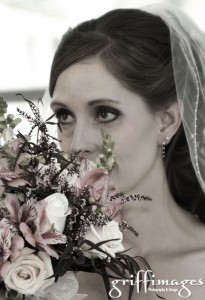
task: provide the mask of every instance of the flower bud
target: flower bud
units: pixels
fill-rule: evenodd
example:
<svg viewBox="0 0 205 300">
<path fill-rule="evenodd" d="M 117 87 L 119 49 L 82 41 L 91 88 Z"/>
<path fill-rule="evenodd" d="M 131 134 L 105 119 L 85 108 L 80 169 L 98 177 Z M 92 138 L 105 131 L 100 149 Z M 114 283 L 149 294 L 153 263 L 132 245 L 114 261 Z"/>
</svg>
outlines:
<svg viewBox="0 0 205 300">
<path fill-rule="evenodd" d="M 12 114 L 8 114 L 7 117 L 7 122 L 12 122 L 12 120 L 13 120 L 15 116 Z"/>
<path fill-rule="evenodd" d="M 45 158 L 41 155 L 37 157 L 37 158 L 39 162 L 39 163 L 44 164 L 45 164 Z"/>
<path fill-rule="evenodd" d="M 96 205 L 92 205 L 91 207 L 91 211 L 94 212 L 97 210 L 97 206 Z"/>
<path fill-rule="evenodd" d="M 100 210 L 102 213 L 106 213 L 107 211 L 107 207 L 103 206 L 100 208 Z"/>
<path fill-rule="evenodd" d="M 89 204 L 93 204 L 97 202 L 96 201 L 94 197 L 90 196 L 88 200 Z"/>
</svg>

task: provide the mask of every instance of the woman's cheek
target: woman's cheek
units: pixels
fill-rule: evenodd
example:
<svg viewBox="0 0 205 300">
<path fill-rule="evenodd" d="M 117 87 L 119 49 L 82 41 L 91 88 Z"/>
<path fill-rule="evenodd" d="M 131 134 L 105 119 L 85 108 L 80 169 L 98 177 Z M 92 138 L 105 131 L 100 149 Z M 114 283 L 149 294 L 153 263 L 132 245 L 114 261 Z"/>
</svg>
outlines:
<svg viewBox="0 0 205 300">
<path fill-rule="evenodd" d="M 70 150 L 72 142 L 72 132 L 68 132 L 71 130 L 68 130 L 62 129 L 62 133 L 58 128 L 58 138 L 60 141 L 59 145 L 62 151 L 64 151 L 66 153 L 70 154 Z"/>
</svg>

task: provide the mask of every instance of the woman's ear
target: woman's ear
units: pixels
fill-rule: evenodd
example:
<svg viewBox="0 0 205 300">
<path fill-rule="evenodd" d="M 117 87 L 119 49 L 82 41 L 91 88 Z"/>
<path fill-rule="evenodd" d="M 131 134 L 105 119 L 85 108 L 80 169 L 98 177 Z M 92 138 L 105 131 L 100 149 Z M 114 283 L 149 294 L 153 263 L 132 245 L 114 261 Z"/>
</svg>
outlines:
<svg viewBox="0 0 205 300">
<path fill-rule="evenodd" d="M 159 145 L 162 145 L 163 142 L 169 143 L 169 142 L 175 134 L 177 131 L 181 123 L 181 117 L 178 103 L 177 101 L 173 103 L 167 108 L 156 112 L 156 116 L 157 124 L 156 128 L 158 140 Z"/>
</svg>

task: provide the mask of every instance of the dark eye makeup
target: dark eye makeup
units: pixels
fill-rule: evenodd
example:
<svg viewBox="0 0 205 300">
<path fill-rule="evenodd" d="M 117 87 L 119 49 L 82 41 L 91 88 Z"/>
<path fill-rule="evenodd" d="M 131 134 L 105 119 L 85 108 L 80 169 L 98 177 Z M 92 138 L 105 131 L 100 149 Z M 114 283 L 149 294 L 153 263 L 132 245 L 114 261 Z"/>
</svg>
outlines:
<svg viewBox="0 0 205 300">
<path fill-rule="evenodd" d="M 96 118 L 95 116 L 96 121 L 98 121 L 104 123 L 108 123 L 114 121 L 119 117 L 120 113 L 117 109 L 111 107 L 105 106 L 99 106 L 95 108 Z"/>
<path fill-rule="evenodd" d="M 73 122 L 74 118 L 75 118 L 73 114 L 68 110 L 64 108 L 62 108 L 58 109 L 55 113 L 55 115 L 57 119 L 60 124 L 67 124 Z"/>
<path fill-rule="evenodd" d="M 109 123 L 114 121 L 120 116 L 120 112 L 116 109 L 112 107 L 106 106 L 96 106 L 98 107 L 94 107 L 94 120 L 100 123 Z M 74 114 L 67 109 L 65 108 L 61 108 L 57 110 L 56 109 L 55 115 L 57 119 L 60 124 L 68 124 L 72 123 L 75 119 L 75 118 Z"/>
</svg>

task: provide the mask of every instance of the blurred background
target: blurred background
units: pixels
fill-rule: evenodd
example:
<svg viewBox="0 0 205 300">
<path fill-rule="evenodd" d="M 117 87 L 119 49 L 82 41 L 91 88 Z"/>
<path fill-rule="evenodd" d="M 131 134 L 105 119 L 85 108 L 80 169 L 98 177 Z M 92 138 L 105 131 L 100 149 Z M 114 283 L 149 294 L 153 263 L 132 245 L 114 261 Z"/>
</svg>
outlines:
<svg viewBox="0 0 205 300">
<path fill-rule="evenodd" d="M 189 14 L 205 32 L 205 17 L 204 19 L 205 4 L 205 0 L 166 0 L 162 1 L 146 0 L 51 0 L 0 0 L 0 38 L 1 42 L 0 51 L 0 95 L 3 95 L 10 103 L 11 110 L 15 110 L 16 107 L 24 107 L 20 97 L 14 96 L 18 93 L 22 93 L 26 97 L 30 99 L 36 99 L 43 96 L 45 90 L 48 85 L 49 73 L 53 55 L 60 39 L 62 35 L 67 29 L 84 20 L 96 17 L 114 8 L 124 8 L 126 7 L 135 8 L 154 3 L 163 3 L 168 2 L 176 5 Z"/>
</svg>

